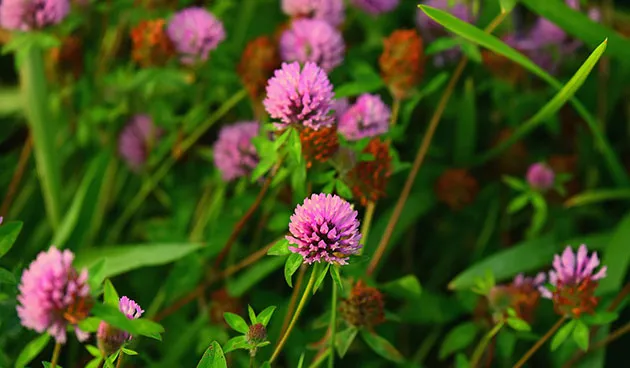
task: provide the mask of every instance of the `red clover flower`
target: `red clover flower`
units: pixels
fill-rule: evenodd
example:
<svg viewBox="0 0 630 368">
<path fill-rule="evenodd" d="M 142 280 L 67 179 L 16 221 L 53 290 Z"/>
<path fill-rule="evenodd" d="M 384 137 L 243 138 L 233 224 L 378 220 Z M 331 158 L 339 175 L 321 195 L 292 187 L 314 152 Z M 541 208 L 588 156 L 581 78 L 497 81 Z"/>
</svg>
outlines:
<svg viewBox="0 0 630 368">
<path fill-rule="evenodd" d="M 251 140 L 258 135 L 260 127 L 259 123 L 255 121 L 245 121 L 226 126 L 221 129 L 218 140 L 214 145 L 214 163 L 221 173 L 223 180 L 230 181 L 240 177 L 248 175 L 256 166 L 259 160 L 258 154 Z"/>
<path fill-rule="evenodd" d="M 170 21 L 167 28 L 167 33 L 174 45 L 176 50 L 181 56 L 181 62 L 186 65 L 191 65 L 208 59 L 210 51 L 214 50 L 226 37 L 223 24 L 212 14 L 205 9 L 200 7 L 190 7 L 177 12 Z"/>
<path fill-rule="evenodd" d="M 295 18 L 305 18 L 321 20 L 327 22 L 332 26 L 336 27 L 343 23 L 345 16 L 343 0 L 282 0 L 282 9 L 285 14 Z"/>
<path fill-rule="evenodd" d="M 531 188 L 541 191 L 545 191 L 553 187 L 555 178 L 554 171 L 550 167 L 543 163 L 535 163 L 530 166 L 527 172 L 526 177 L 527 181 Z"/>
<path fill-rule="evenodd" d="M 343 38 L 340 32 L 328 23 L 322 20 L 312 19 L 299 19 L 292 22 L 291 27 L 284 31 L 280 39 L 280 53 L 282 60 L 288 62 L 296 61 L 303 63 L 310 61 L 315 63 L 327 72 L 331 71 L 343 61 L 345 50 L 345 46 Z"/>
<path fill-rule="evenodd" d="M 119 153 L 133 171 L 138 172 L 142 168 L 153 145 L 154 141 L 162 135 L 161 129 L 155 127 L 153 121 L 149 115 L 135 115 L 123 129 L 119 137 L 119 146 L 118 144 Z"/>
<path fill-rule="evenodd" d="M 393 11 L 398 5 L 400 0 L 351 0 L 351 3 L 358 8 L 372 15 L 377 15 L 388 12 Z"/>
<path fill-rule="evenodd" d="M 366 94 L 359 96 L 356 102 L 349 108 L 345 112 L 340 118 L 338 127 L 339 133 L 349 140 L 359 140 L 368 137 L 375 137 L 387 132 L 389 128 L 389 121 L 391 116 L 391 112 L 389 108 L 381 99 L 379 95 Z"/>
<path fill-rule="evenodd" d="M 69 0 L 4 0 L 0 2 L 0 26 L 9 30 L 22 31 L 27 31 L 35 29 L 41 29 L 45 27 L 58 24 L 69 14 L 70 8 L 70 4 Z"/>
<path fill-rule="evenodd" d="M 97 335 L 98 344 L 100 349 L 107 354 L 112 354 L 125 344 L 128 341 L 132 339 L 132 335 L 125 331 L 119 330 L 118 328 L 114 327 L 103 321 L 101 321 L 98 328 Z M 144 311 L 136 302 L 123 295 L 119 301 L 119 310 L 129 319 L 136 319 L 140 318 Z"/>
</svg>

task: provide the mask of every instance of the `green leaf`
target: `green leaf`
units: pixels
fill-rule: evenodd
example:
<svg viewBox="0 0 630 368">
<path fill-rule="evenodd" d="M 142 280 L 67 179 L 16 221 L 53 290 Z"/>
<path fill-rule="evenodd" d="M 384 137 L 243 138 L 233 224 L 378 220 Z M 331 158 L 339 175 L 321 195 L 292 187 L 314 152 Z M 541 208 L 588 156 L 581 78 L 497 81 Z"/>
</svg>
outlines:
<svg viewBox="0 0 630 368">
<path fill-rule="evenodd" d="M 138 355 L 138 353 L 136 351 L 129 349 L 123 347 L 121 350 L 124 354 L 132 356 L 134 355 Z"/>
<path fill-rule="evenodd" d="M 11 248 L 15 242 L 22 228 L 23 224 L 22 222 L 7 222 L 0 225 L 0 258 L 6 254 Z"/>
<path fill-rule="evenodd" d="M 214 341 L 212 343 L 204 353 L 204 354 L 197 366 L 197 368 L 227 368 L 227 363 L 223 352 L 218 342 Z"/>
<path fill-rule="evenodd" d="M 52 367 L 52 364 L 49 362 L 43 361 L 42 364 L 44 368 L 48 368 Z M 57 364 L 55 367 L 56 368 L 63 368 L 63 367 Z"/>
<path fill-rule="evenodd" d="M 315 278 L 316 276 L 315 282 L 312 293 L 314 295 L 321 285 L 327 274 L 330 266 L 330 263 L 325 262 L 325 266 L 323 263 L 316 263 L 314 267 L 312 272 L 315 273 Z"/>
<path fill-rule="evenodd" d="M 248 334 L 246 333 L 250 330 L 246 322 L 243 318 L 236 314 L 230 312 L 226 312 L 223 314 L 225 320 L 230 327 L 234 330 L 243 334 Z"/>
<path fill-rule="evenodd" d="M 532 330 L 529 324 L 525 321 L 519 318 L 515 317 L 508 317 L 506 321 L 508 325 L 512 328 L 517 331 L 523 331 L 527 332 Z"/>
<path fill-rule="evenodd" d="M 374 92 L 384 87 L 384 83 L 378 72 L 373 68 L 371 64 L 364 60 L 356 62 L 349 65 L 349 69 L 353 77 L 353 81 L 348 83 L 341 84 L 335 87 L 335 98 L 349 97 L 359 95 L 365 93 Z"/>
<path fill-rule="evenodd" d="M 470 368 L 470 364 L 466 356 L 462 353 L 458 353 L 456 356 L 455 361 L 455 368 Z"/>
<path fill-rule="evenodd" d="M 575 327 L 572 335 L 573 339 L 576 343 L 583 351 L 587 351 L 589 346 L 589 341 L 590 337 L 589 328 L 585 323 L 579 320 L 576 320 Z"/>
<path fill-rule="evenodd" d="M 481 63 L 482 61 L 482 56 L 477 45 L 465 40 L 462 40 L 461 45 L 461 49 L 463 54 L 464 54 L 472 61 L 476 63 Z"/>
<path fill-rule="evenodd" d="M 353 194 L 351 189 L 348 186 L 343 180 L 337 179 L 335 182 L 335 187 L 336 191 L 340 197 L 344 198 L 349 200 L 353 198 Z"/>
<path fill-rule="evenodd" d="M 296 253 L 292 253 L 286 260 L 284 271 L 285 280 L 290 287 L 293 287 L 292 280 L 292 276 L 298 269 L 302 265 L 303 261 L 302 256 Z"/>
<path fill-rule="evenodd" d="M 431 42 L 425 50 L 425 54 L 428 55 L 437 54 L 442 52 L 453 48 L 461 44 L 461 40 L 457 38 L 451 37 L 440 37 Z"/>
<path fill-rule="evenodd" d="M 606 247 L 604 255 L 602 259 L 602 265 L 607 265 L 606 277 L 600 280 L 597 292 L 603 294 L 611 293 L 615 292 L 621 288 L 624 282 L 627 271 L 630 264 L 630 248 L 628 245 L 628 240 L 630 237 L 630 212 L 625 214 L 621 220 L 617 225 L 613 233 L 611 238 Z M 589 242 L 580 242 L 580 244 L 587 244 L 590 251 L 594 250 Z"/>
<path fill-rule="evenodd" d="M 457 164 L 464 164 L 468 162 L 473 155 L 475 151 L 477 132 L 477 128 L 475 91 L 472 76 L 465 81 L 464 93 L 459 102 L 459 113 L 457 116 L 456 128 L 454 130 L 454 146 L 453 150 L 454 156 L 454 162 Z"/>
<path fill-rule="evenodd" d="M 267 255 L 278 256 L 283 256 L 288 255 L 292 253 L 288 248 L 289 244 L 289 241 L 285 238 L 283 238 L 278 241 L 267 251 Z"/>
<path fill-rule="evenodd" d="M 512 10 L 515 6 L 517 2 L 517 0 L 499 0 L 500 5 L 502 13 L 508 13 L 512 11 Z"/>
<path fill-rule="evenodd" d="M 478 329 L 474 322 L 465 322 L 451 329 L 444 339 L 439 354 L 439 358 L 443 360 L 454 353 L 467 347 L 474 341 L 478 331 Z"/>
<path fill-rule="evenodd" d="M 599 189 L 597 190 L 589 191 L 578 194 L 570 198 L 564 203 L 565 207 L 575 207 L 596 204 L 607 201 L 626 201 L 630 200 L 630 189 Z"/>
<path fill-rule="evenodd" d="M 382 337 L 373 332 L 365 330 L 361 330 L 361 335 L 363 339 L 370 348 L 379 355 L 386 359 L 396 363 L 404 363 L 404 358 L 400 352 L 388 341 Z"/>
<path fill-rule="evenodd" d="M 102 259 L 91 266 L 88 270 L 88 282 L 91 290 L 98 290 L 105 279 L 104 273 L 105 269 L 106 259 Z"/>
<path fill-rule="evenodd" d="M 119 307 L 119 294 L 118 294 L 110 280 L 106 280 L 104 286 L 104 303 L 117 308 Z"/>
<path fill-rule="evenodd" d="M 527 183 L 522 180 L 509 176 L 506 175 L 502 176 L 502 181 L 506 184 L 513 189 L 517 191 L 523 191 L 528 190 L 528 186 Z"/>
<path fill-rule="evenodd" d="M 84 367 L 87 368 L 98 368 L 100 365 L 102 361 L 102 358 L 100 357 L 95 357 L 94 359 L 90 360 L 90 362 Z"/>
<path fill-rule="evenodd" d="M 298 362 L 298 364 L 297 368 L 303 368 L 305 356 L 305 353 L 302 353 Z"/>
<path fill-rule="evenodd" d="M 101 351 L 95 346 L 91 345 L 87 344 L 89 345 L 85 345 L 86 348 L 90 354 L 94 357 L 100 357 L 102 356 Z"/>
<path fill-rule="evenodd" d="M 247 337 L 245 335 L 241 335 L 231 339 L 226 342 L 223 349 L 226 354 L 232 351 L 240 349 L 248 349 L 249 345 L 247 341 Z"/>
<path fill-rule="evenodd" d="M 260 323 L 264 326 L 266 327 L 270 320 L 273 314 L 276 309 L 276 306 L 270 306 L 266 308 L 259 314 L 258 313 L 257 319 L 258 323 Z"/>
<path fill-rule="evenodd" d="M 96 332 L 98 329 L 101 319 L 96 317 L 88 317 L 79 322 L 78 326 L 82 331 L 89 332 Z"/>
<path fill-rule="evenodd" d="M 528 193 L 523 193 L 510 201 L 507 207 L 507 213 L 509 214 L 513 214 L 521 210 L 522 209 L 529 203 L 530 199 L 530 194 Z"/>
<path fill-rule="evenodd" d="M 340 272 L 340 266 L 336 265 L 334 265 L 330 268 L 331 272 L 330 273 L 335 285 L 337 285 L 342 293 L 343 291 L 343 283 L 341 279 Z"/>
<path fill-rule="evenodd" d="M 602 312 L 598 312 L 593 315 L 585 315 L 580 318 L 588 325 L 605 325 L 613 322 L 617 320 L 619 316 L 619 313 L 603 311 Z"/>
<path fill-rule="evenodd" d="M 10 272 L 10 271 L 0 267 L 0 285 L 3 284 L 7 284 L 14 285 L 18 282 L 12 272 Z"/>
<path fill-rule="evenodd" d="M 139 335 L 149 337 L 157 340 L 161 340 L 160 334 L 164 332 L 164 328 L 159 324 L 147 319 L 130 319 L 116 307 L 106 304 L 95 304 L 91 311 L 94 316 L 100 318 L 104 321 L 113 326 L 128 332 L 133 335 Z"/>
<path fill-rule="evenodd" d="M 273 146 L 276 151 L 285 144 L 291 135 L 294 130 L 295 129 L 289 128 L 288 128 L 274 141 L 273 142 Z"/>
<path fill-rule="evenodd" d="M 571 320 L 559 329 L 556 333 L 552 339 L 550 348 L 553 352 L 564 343 L 569 336 L 573 331 L 576 325 L 576 320 Z"/>
<path fill-rule="evenodd" d="M 248 313 L 250 320 L 251 325 L 253 325 L 257 323 L 257 318 L 255 313 L 253 309 L 249 304 L 248 306 Z"/>
<path fill-rule="evenodd" d="M 255 182 L 269 171 L 276 163 L 277 159 L 277 155 L 272 156 L 262 156 L 262 158 L 256 167 L 251 174 L 251 182 L 253 183 Z"/>
<path fill-rule="evenodd" d="M 408 275 L 403 277 L 385 284 L 380 288 L 385 292 L 390 295 L 405 299 L 417 299 L 421 296 L 422 289 L 421 285 L 415 275 Z"/>
<path fill-rule="evenodd" d="M 335 339 L 336 348 L 340 357 L 343 358 L 354 340 L 359 330 L 355 326 L 350 326 L 350 327 L 336 334 Z"/>
<path fill-rule="evenodd" d="M 251 288 L 259 283 L 263 279 L 281 267 L 284 262 L 285 264 L 285 259 L 280 257 L 273 257 L 271 258 L 263 259 L 252 266 L 242 273 L 237 277 L 233 279 L 229 279 L 227 283 L 227 288 L 231 295 L 235 297 L 241 297 Z"/>
<path fill-rule="evenodd" d="M 265 361 L 265 363 L 264 361 L 260 368 L 271 368 L 271 365 L 269 361 Z"/>
<path fill-rule="evenodd" d="M 73 264 L 79 269 L 85 267 L 89 268 L 103 259 L 107 259 L 103 274 L 103 278 L 108 278 L 140 268 L 150 266 L 156 266 L 171 263 L 203 247 L 203 243 L 186 243 L 158 244 L 153 243 L 142 245 L 104 246 L 90 249 L 83 252 L 79 251 Z"/>
<path fill-rule="evenodd" d="M 302 162 L 303 157 L 302 156 L 302 148 L 299 133 L 296 129 L 290 127 L 290 133 L 287 145 L 287 149 L 290 157 L 292 157 L 298 164 Z"/>
<path fill-rule="evenodd" d="M 28 343 L 21 352 L 16 360 L 15 365 L 16 368 L 23 368 L 30 363 L 33 359 L 37 357 L 46 346 L 50 340 L 50 335 L 44 333 Z"/>
</svg>

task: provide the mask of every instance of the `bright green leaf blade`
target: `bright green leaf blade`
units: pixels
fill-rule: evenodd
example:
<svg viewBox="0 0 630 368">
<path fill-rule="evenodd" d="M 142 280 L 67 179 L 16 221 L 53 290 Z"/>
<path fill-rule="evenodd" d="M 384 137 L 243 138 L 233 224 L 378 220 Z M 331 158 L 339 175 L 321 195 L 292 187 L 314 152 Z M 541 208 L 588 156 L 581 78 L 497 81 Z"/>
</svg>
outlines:
<svg viewBox="0 0 630 368">
<path fill-rule="evenodd" d="M 138 355 L 138 353 L 136 351 L 128 349 L 123 347 L 122 349 L 121 347 L 121 350 L 124 354 L 133 356 L 134 355 Z"/>
<path fill-rule="evenodd" d="M 96 332 L 98 329 L 101 319 L 96 317 L 88 317 L 79 322 L 78 326 L 82 331 L 89 332 Z"/>
<path fill-rule="evenodd" d="M 129 319 L 116 307 L 105 304 L 95 304 L 91 311 L 94 316 L 100 318 L 109 324 L 131 333 L 133 335 L 139 335 L 149 337 L 157 340 L 161 340 L 160 334 L 164 332 L 164 328 L 158 323 L 145 319 Z"/>
<path fill-rule="evenodd" d="M 106 259 L 101 259 L 103 260 L 98 261 L 91 266 L 88 270 L 88 281 L 91 290 L 98 290 L 103 282 L 105 278 L 104 273 L 105 271 Z"/>
<path fill-rule="evenodd" d="M 415 275 L 408 275 L 398 279 L 385 284 L 380 289 L 390 295 L 405 299 L 417 299 L 420 297 L 422 290 L 421 284 Z"/>
<path fill-rule="evenodd" d="M 96 368 L 100 367 L 100 366 L 102 359 L 103 358 L 97 357 L 96 357 L 90 361 L 85 367 L 86 368 Z"/>
<path fill-rule="evenodd" d="M 246 349 L 248 345 L 247 341 L 247 337 L 243 335 L 232 338 L 224 344 L 223 350 L 225 354 L 235 350 L 242 349 Z"/>
<path fill-rule="evenodd" d="M 243 318 L 236 314 L 229 312 L 225 312 L 224 314 L 224 318 L 227 323 L 231 328 L 240 333 L 245 334 L 249 331 L 249 328 L 246 322 Z"/>
<path fill-rule="evenodd" d="M 0 225 L 0 258 L 6 254 L 11 248 L 15 242 L 22 228 L 23 224 L 22 222 L 7 222 Z"/>
<path fill-rule="evenodd" d="M 589 328 L 583 321 L 577 320 L 572 336 L 577 345 L 584 351 L 588 351 L 590 337 Z"/>
<path fill-rule="evenodd" d="M 262 325 L 266 327 L 270 320 L 273 314 L 276 309 L 276 306 L 270 306 L 266 308 L 257 316 L 257 318 L 258 322 L 262 324 Z"/>
<path fill-rule="evenodd" d="M 287 258 L 284 269 L 284 273 L 285 279 L 287 283 L 290 287 L 293 287 L 292 280 L 292 275 L 296 272 L 303 262 L 303 258 L 299 254 L 293 253 Z"/>
<path fill-rule="evenodd" d="M 499 0 L 500 5 L 501 9 L 502 12 L 505 13 L 511 12 L 512 10 L 515 6 L 517 2 L 517 0 Z"/>
<path fill-rule="evenodd" d="M 274 257 L 261 260 L 233 279 L 229 279 L 227 283 L 227 288 L 231 295 L 235 297 L 241 297 L 249 290 L 256 285 L 263 279 L 271 274 L 279 268 L 285 263 L 285 259 L 281 257 Z"/>
<path fill-rule="evenodd" d="M 21 352 L 16 361 L 15 366 L 17 368 L 23 368 L 30 363 L 33 359 L 37 357 L 40 353 L 46 346 L 50 340 L 51 336 L 46 333 L 44 333 L 27 344 Z"/>
<path fill-rule="evenodd" d="M 297 368 L 303 368 L 305 357 L 305 353 L 302 353 L 298 362 L 298 364 Z"/>
<path fill-rule="evenodd" d="M 359 330 L 355 327 L 351 326 L 345 330 L 337 333 L 335 343 L 337 351 L 340 357 L 343 358 L 347 352 L 355 338 Z"/>
<path fill-rule="evenodd" d="M 335 284 L 339 287 L 340 291 L 344 292 L 343 291 L 343 283 L 341 279 L 340 270 L 340 266 L 336 265 L 333 265 L 330 269 L 331 278 L 332 278 Z"/>
<path fill-rule="evenodd" d="M 575 320 L 571 320 L 559 329 L 556 333 L 552 339 L 550 347 L 551 351 L 554 351 L 563 344 L 570 335 L 574 328 L 575 328 L 576 322 Z"/>
<path fill-rule="evenodd" d="M 257 323 L 257 318 L 255 313 L 253 309 L 249 304 L 248 306 L 248 313 L 250 320 L 250 322 L 252 325 Z"/>
<path fill-rule="evenodd" d="M 197 368 L 227 368 L 227 363 L 222 349 L 218 342 L 214 341 L 208 348 L 204 353 L 204 354 L 197 366 Z"/>
<path fill-rule="evenodd" d="M 288 240 L 285 238 L 283 238 L 278 241 L 267 251 L 267 255 L 277 256 L 281 256 L 288 255 L 292 253 L 288 248 L 289 244 Z"/>
<path fill-rule="evenodd" d="M 478 329 L 474 322 L 465 322 L 453 328 L 445 337 L 441 346 L 439 354 L 440 359 L 443 360 L 454 353 L 467 347 L 472 344 L 477 334 Z"/>
<path fill-rule="evenodd" d="M 597 190 L 589 191 L 577 194 L 569 199 L 564 203 L 565 207 L 575 207 L 596 204 L 607 201 L 616 201 L 621 200 L 626 201 L 630 200 L 630 189 L 599 189 Z"/>
<path fill-rule="evenodd" d="M 527 332 L 532 330 L 529 324 L 525 321 L 519 318 L 513 317 L 509 317 L 506 321 L 508 325 L 512 328 L 517 331 L 523 331 Z"/>
<path fill-rule="evenodd" d="M 316 263 L 314 268 L 313 271 L 315 273 L 316 277 L 312 293 L 314 295 L 321 285 L 324 280 L 330 266 L 330 263 L 326 263 L 325 265 L 322 263 Z"/>
<path fill-rule="evenodd" d="M 602 311 L 604 312 L 598 312 L 593 315 L 587 315 L 581 316 L 582 320 L 589 325 L 603 325 L 611 323 L 617 320 L 620 314 L 613 312 Z"/>
<path fill-rule="evenodd" d="M 618 224 L 611 238 L 606 247 L 602 261 L 602 265 L 607 265 L 606 277 L 600 280 L 597 292 L 603 294 L 615 292 L 621 288 L 625 280 L 626 274 L 630 265 L 630 248 L 628 245 L 628 240 L 630 237 L 630 213 L 627 213 Z M 581 242 L 588 246 L 589 250 L 593 250 L 591 244 L 587 242 Z"/>
<path fill-rule="evenodd" d="M 386 359 L 396 363 L 404 363 L 404 358 L 400 352 L 388 341 L 375 333 L 365 330 L 361 330 L 361 335 L 363 339 L 370 348 L 379 355 Z"/>
<path fill-rule="evenodd" d="M 110 280 L 106 280 L 104 286 L 104 303 L 114 307 L 119 307 L 119 295 Z"/>
<path fill-rule="evenodd" d="M 101 352 L 96 346 L 90 345 L 85 345 L 86 348 L 91 355 L 95 357 L 101 357 Z"/>
</svg>

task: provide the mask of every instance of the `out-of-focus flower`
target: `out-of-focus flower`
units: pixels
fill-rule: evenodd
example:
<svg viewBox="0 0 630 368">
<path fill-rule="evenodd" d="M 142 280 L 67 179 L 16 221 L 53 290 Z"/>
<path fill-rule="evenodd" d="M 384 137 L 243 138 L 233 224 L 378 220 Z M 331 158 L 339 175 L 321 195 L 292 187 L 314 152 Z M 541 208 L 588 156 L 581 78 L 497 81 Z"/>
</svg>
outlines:
<svg viewBox="0 0 630 368">
<path fill-rule="evenodd" d="M 140 65 L 144 67 L 164 65 L 175 52 L 173 43 L 166 33 L 165 26 L 166 24 L 164 19 L 149 20 L 141 21 L 138 25 L 131 29 L 132 51 L 132 58 Z"/>
<path fill-rule="evenodd" d="M 357 100 L 351 107 L 346 110 L 340 118 L 338 130 L 347 140 L 359 140 L 368 137 L 374 137 L 386 133 L 389 128 L 389 121 L 391 116 L 391 112 L 389 108 L 381 99 L 379 95 L 363 94 Z"/>
<path fill-rule="evenodd" d="M 223 25 L 215 16 L 203 8 L 197 7 L 190 7 L 177 12 L 170 21 L 167 28 L 167 33 L 174 45 L 175 49 L 181 56 L 180 61 L 186 65 L 190 65 L 208 60 L 210 51 L 214 50 L 226 37 Z"/>
<path fill-rule="evenodd" d="M 0 226 L 2 224 L 3 220 L 3 216 L 0 216 Z"/>
<path fill-rule="evenodd" d="M 371 328 L 384 322 L 385 320 L 383 295 L 378 289 L 368 286 L 361 280 L 354 285 L 348 298 L 343 300 L 340 304 L 340 311 L 343 319 L 352 326 Z"/>
<path fill-rule="evenodd" d="M 492 74 L 512 84 L 515 84 L 525 79 L 527 75 L 525 69 L 516 63 L 502 55 L 495 53 L 492 51 L 483 49 L 482 52 L 483 63 Z M 518 46 L 514 35 L 509 34 L 502 37 L 502 41 L 518 50 Z"/>
<path fill-rule="evenodd" d="M 335 118 L 336 118 L 338 122 L 342 115 L 349 109 L 350 105 L 348 98 L 341 98 L 333 100 L 332 105 L 332 109 L 334 112 Z"/>
<path fill-rule="evenodd" d="M 228 326 L 224 318 L 224 313 L 227 312 L 238 314 L 242 313 L 242 304 L 240 299 L 232 296 L 226 291 L 228 290 L 222 288 L 215 291 L 210 295 L 210 300 L 211 300 L 209 312 L 211 322 L 214 324 L 219 324 L 228 327 Z"/>
<path fill-rule="evenodd" d="M 301 125 L 317 130 L 321 128 L 330 126 L 335 122 L 330 114 L 334 95 L 332 86 L 325 71 L 314 63 L 308 61 L 302 69 L 297 61 L 289 64 L 283 63 L 281 69 L 275 71 L 274 76 L 269 80 L 266 88 L 267 96 L 263 102 L 266 110 L 272 118 L 281 120 L 275 124 L 277 128 L 282 129 L 292 124 Z"/>
<path fill-rule="evenodd" d="M 361 161 L 352 168 L 347 175 L 347 179 L 352 190 L 354 197 L 358 199 L 363 206 L 367 206 L 368 202 L 375 202 L 385 196 L 387 184 L 392 170 L 392 159 L 389 153 L 389 145 L 378 138 L 373 138 L 368 144 L 363 151 L 363 153 L 372 155 L 374 160 L 366 161 Z"/>
<path fill-rule="evenodd" d="M 119 137 L 119 143 L 118 148 L 121 156 L 132 170 L 138 172 L 142 167 L 146 161 L 155 141 L 162 135 L 161 129 L 155 127 L 153 121 L 149 115 L 135 115 L 123 129 Z"/>
<path fill-rule="evenodd" d="M 3 0 L 0 3 L 0 26 L 4 28 L 16 31 L 27 31 L 35 29 L 41 29 L 48 26 L 59 24 L 68 14 L 70 10 L 70 4 L 69 0 Z"/>
<path fill-rule="evenodd" d="M 388 86 L 393 96 L 398 99 L 402 99 L 408 96 L 412 90 L 420 81 L 424 72 L 424 56 L 422 39 L 415 30 L 396 30 L 388 38 L 384 40 L 384 49 L 379 59 L 379 64 L 382 76 L 385 82 Z"/>
<path fill-rule="evenodd" d="M 351 0 L 351 3 L 355 6 L 359 8 L 367 13 L 374 15 L 378 15 L 384 13 L 389 12 L 395 9 L 399 5 L 399 0 Z"/>
<path fill-rule="evenodd" d="M 553 187 L 555 180 L 555 175 L 553 171 L 550 167 L 543 163 L 535 163 L 530 166 L 527 172 L 526 177 L 527 181 L 531 188 L 541 191 L 545 191 L 550 189 Z"/>
<path fill-rule="evenodd" d="M 37 257 L 22 274 L 19 290 L 17 312 L 23 326 L 39 333 L 48 332 L 57 342 L 62 344 L 66 342 L 66 326 L 71 325 L 75 326 L 75 332 L 79 341 L 85 341 L 90 335 L 76 327 L 79 322 L 86 318 L 92 305 L 89 286 L 87 282 L 88 274 L 86 268 L 79 272 L 71 266 L 75 255 L 69 250 L 60 251 L 54 246 L 48 250 L 40 252 Z"/>
<path fill-rule="evenodd" d="M 307 127 L 300 130 L 299 134 L 302 147 L 302 153 L 306 160 L 306 164 L 307 168 L 311 168 L 314 162 L 325 162 L 333 156 L 337 151 L 339 147 L 339 141 L 337 133 L 337 129 L 335 125 L 316 130 Z"/>
<path fill-rule="evenodd" d="M 101 351 L 108 355 L 112 354 L 122 347 L 126 342 L 132 339 L 132 335 L 127 332 L 110 325 L 103 321 L 101 321 L 98 328 L 97 335 L 97 342 Z M 134 301 L 125 296 L 122 296 L 119 301 L 119 310 L 129 319 L 136 319 L 140 318 L 144 310 Z"/>
<path fill-rule="evenodd" d="M 267 338 L 267 332 L 265 326 L 261 323 L 257 323 L 250 326 L 246 336 L 247 341 L 251 344 L 256 344 L 264 342 Z"/>
<path fill-rule="evenodd" d="M 296 61 L 303 63 L 308 61 L 316 63 L 328 73 L 343 61 L 345 46 L 343 38 L 340 32 L 328 23 L 322 20 L 308 19 L 299 19 L 292 22 L 291 27 L 282 34 L 280 41 L 280 53 L 282 60 L 288 62 Z"/>
<path fill-rule="evenodd" d="M 491 290 L 488 296 L 488 300 L 494 311 L 504 316 L 506 315 L 507 308 L 513 308 L 517 314 L 518 317 L 528 322 L 532 322 L 535 309 L 537 307 L 540 297 L 539 287 L 544 283 L 546 278 L 544 273 L 540 273 L 533 277 L 526 277 L 522 274 L 517 275 L 511 283 L 506 285 L 497 285 Z"/>
<path fill-rule="evenodd" d="M 528 151 L 526 145 L 522 140 L 518 140 L 503 151 L 503 153 L 492 162 L 492 168 L 497 171 L 497 174 L 502 175 L 508 174 L 511 175 L 521 175 L 527 168 L 527 163 Z M 504 128 L 499 133 L 493 143 L 493 146 L 498 146 L 510 138 L 514 133 L 512 128 Z"/>
<path fill-rule="evenodd" d="M 291 234 L 286 237 L 290 244 L 289 249 L 294 253 L 300 254 L 304 259 L 304 263 L 311 264 L 315 262 L 325 262 L 342 265 L 346 265 L 349 255 L 355 254 L 361 249 L 358 214 L 348 202 L 337 195 L 323 194 L 313 194 L 310 198 L 306 198 L 303 204 L 297 206 L 289 224 L 289 230 Z"/>
<path fill-rule="evenodd" d="M 477 195 L 479 188 L 477 181 L 466 169 L 446 169 L 438 179 L 435 187 L 435 191 L 438 199 L 446 204 L 453 210 L 458 210 L 473 202 Z"/>
<path fill-rule="evenodd" d="M 282 0 L 282 9 L 285 14 L 295 18 L 303 18 L 316 19 L 328 22 L 335 27 L 339 26 L 344 21 L 345 15 L 343 0 Z"/>
<path fill-rule="evenodd" d="M 82 40 L 78 36 L 70 35 L 62 39 L 61 46 L 51 49 L 50 54 L 52 63 L 51 67 L 60 72 L 66 74 L 71 74 L 77 80 L 82 74 L 84 65 L 83 60 L 83 55 Z"/>
<path fill-rule="evenodd" d="M 261 36 L 249 42 L 245 48 L 237 68 L 237 71 L 249 93 L 251 98 L 256 101 L 260 101 L 264 93 L 264 89 L 267 82 L 272 76 L 274 71 L 280 66 L 280 58 L 276 44 L 267 36 Z"/>
<path fill-rule="evenodd" d="M 599 300 L 595 295 L 595 291 L 598 285 L 598 281 L 606 276 L 607 267 L 603 266 L 594 274 L 595 269 L 601 264 L 596 251 L 589 257 L 586 245 L 582 244 L 575 254 L 571 247 L 567 246 L 561 256 L 555 254 L 553 264 L 553 270 L 549 272 L 549 282 L 554 287 L 550 290 L 542 285 L 539 289 L 543 297 L 553 301 L 556 312 L 561 315 L 578 318 L 584 313 L 592 314 Z"/>
<path fill-rule="evenodd" d="M 214 145 L 214 163 L 221 172 L 223 180 L 230 181 L 240 177 L 248 175 L 256 166 L 259 160 L 258 155 L 252 141 L 252 139 L 258 135 L 260 127 L 259 123 L 255 121 L 245 121 L 226 126 L 221 129 L 218 139 Z"/>
</svg>

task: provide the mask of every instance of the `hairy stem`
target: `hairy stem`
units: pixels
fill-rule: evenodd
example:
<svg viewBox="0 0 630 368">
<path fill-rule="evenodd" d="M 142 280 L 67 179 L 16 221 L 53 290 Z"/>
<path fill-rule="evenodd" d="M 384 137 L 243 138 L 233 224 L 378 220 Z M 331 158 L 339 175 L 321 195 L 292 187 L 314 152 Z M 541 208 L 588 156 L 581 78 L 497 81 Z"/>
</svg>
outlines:
<svg viewBox="0 0 630 368">
<path fill-rule="evenodd" d="M 547 333 L 538 340 L 523 356 L 514 366 L 513 368 L 521 368 L 527 361 L 546 341 L 565 323 L 566 317 L 562 316 L 547 332 Z"/>
<path fill-rule="evenodd" d="M 54 347 L 53 354 L 51 359 L 51 363 L 50 368 L 55 368 L 57 365 L 60 355 L 62 344 L 58 343 L 56 343 Z"/>
<path fill-rule="evenodd" d="M 290 321 L 290 317 L 293 315 L 294 309 L 296 305 L 299 292 L 301 289 L 302 284 L 306 271 L 308 267 L 305 265 L 301 265 L 296 282 L 294 286 L 287 311 L 279 335 L 282 336 L 286 330 Z"/>
<path fill-rule="evenodd" d="M 335 340 L 337 320 L 336 312 L 337 310 L 337 287 L 336 283 L 332 283 L 332 293 L 331 308 L 330 331 L 330 342 L 329 340 L 330 348 L 330 353 L 328 361 L 328 368 L 334 368 L 335 354 Z"/>
<path fill-rule="evenodd" d="M 473 353 L 470 363 L 471 368 L 476 368 L 486 348 L 489 343 L 498 333 L 504 325 L 504 321 L 501 321 L 495 325 L 479 342 Z"/>
</svg>

